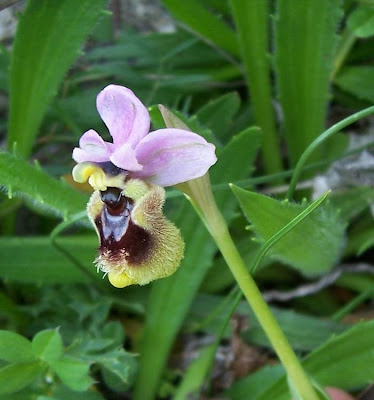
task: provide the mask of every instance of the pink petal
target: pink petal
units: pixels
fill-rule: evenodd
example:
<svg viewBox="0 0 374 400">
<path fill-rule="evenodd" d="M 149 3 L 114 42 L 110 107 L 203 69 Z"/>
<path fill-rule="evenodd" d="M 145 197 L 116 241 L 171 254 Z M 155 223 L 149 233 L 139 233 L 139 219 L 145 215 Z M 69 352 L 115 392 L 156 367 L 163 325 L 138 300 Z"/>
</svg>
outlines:
<svg viewBox="0 0 374 400">
<path fill-rule="evenodd" d="M 90 145 L 94 145 L 105 148 L 105 142 L 102 138 L 95 130 L 91 129 L 87 131 L 81 136 L 81 137 L 79 141 L 79 145 L 83 150 L 84 146 Z"/>
<path fill-rule="evenodd" d="M 139 164 L 134 151 L 130 144 L 125 143 L 115 150 L 113 154 L 109 157 L 111 162 L 118 167 L 127 171 L 140 171 L 143 167 Z"/>
<path fill-rule="evenodd" d="M 194 133 L 179 129 L 161 129 L 151 133 L 141 140 L 135 150 L 135 154 L 140 164 L 143 164 L 143 170 L 135 175 L 139 177 L 147 178 L 149 182 L 162 186 L 170 186 L 200 177 L 205 174 L 210 167 L 215 163 L 217 159 L 215 155 L 215 146 L 209 143 L 202 137 Z"/>
<path fill-rule="evenodd" d="M 134 146 L 149 132 L 150 124 L 150 119 L 149 114 L 146 108 L 130 89 L 116 85 L 109 85 L 100 92 L 97 97 L 97 108 L 100 115 L 108 128 L 110 133 L 113 138 L 113 142 L 116 147 L 126 142 Z"/>
<path fill-rule="evenodd" d="M 106 142 L 93 130 L 89 130 L 82 135 L 79 142 L 80 148 L 75 148 L 73 151 L 73 158 L 77 163 L 89 161 L 92 162 L 102 162 L 109 161 L 109 158 L 112 144 Z"/>
</svg>

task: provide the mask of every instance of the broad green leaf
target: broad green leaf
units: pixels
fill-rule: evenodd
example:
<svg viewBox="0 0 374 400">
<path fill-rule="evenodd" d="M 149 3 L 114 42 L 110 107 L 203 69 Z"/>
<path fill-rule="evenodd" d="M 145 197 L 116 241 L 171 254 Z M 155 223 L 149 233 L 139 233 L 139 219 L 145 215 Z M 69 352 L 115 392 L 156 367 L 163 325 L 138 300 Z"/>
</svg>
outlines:
<svg viewBox="0 0 374 400">
<path fill-rule="evenodd" d="M 320 207 L 307 217 L 276 243 L 270 252 L 273 257 L 284 262 L 308 276 L 314 276 L 322 274 L 330 270 L 339 259 L 345 240 L 345 225 L 340 220 L 336 212 L 331 205 Z M 292 203 L 285 201 L 281 202 L 266 196 L 252 192 L 233 186 L 233 190 L 245 214 L 254 227 L 256 233 L 260 239 L 267 240 L 303 211 L 308 206 Z"/>
<path fill-rule="evenodd" d="M 17 143 L 19 154 L 25 158 L 31 153 L 32 147 L 48 105 L 58 89 L 62 79 L 76 57 L 87 35 L 102 13 L 107 2 L 106 0 L 98 0 L 94 2 L 90 0 L 82 0 L 77 3 L 75 0 L 29 0 L 26 9 L 19 22 L 13 47 L 10 74 L 10 103 L 8 149 L 12 148 L 13 143 Z"/>
<path fill-rule="evenodd" d="M 66 254 L 62 254 L 52 244 L 50 238 L 46 237 L 4 238 L 0 238 L 0 251 L 2 259 L 0 265 L 0 276 L 4 279 L 17 282 L 50 283 L 59 283 L 64 284 L 78 282 L 88 282 L 93 278 L 99 283 L 103 281 L 92 263 L 95 258 L 97 243 L 97 237 L 93 236 L 79 236 L 59 238 L 55 241 L 65 250 Z M 81 269 L 69 258 L 67 258 L 68 253 L 75 258 L 83 268 Z"/>
<path fill-rule="evenodd" d="M 270 2 L 262 0 L 231 0 L 230 4 L 232 8 L 234 20 L 240 45 L 241 55 L 244 63 L 246 79 L 251 98 L 251 102 L 256 124 L 263 130 L 263 143 L 262 150 L 265 170 L 269 173 L 275 173 L 282 170 L 282 162 L 280 154 L 280 149 L 279 136 L 277 135 L 274 111 L 272 103 L 272 95 L 269 50 L 269 26 Z"/>
<path fill-rule="evenodd" d="M 39 362 L 35 361 L 34 362 L 22 363 L 14 363 L 6 366 L 0 369 L 0 394 L 7 394 L 14 393 L 22 389 L 32 383 L 41 376 L 45 368 Z"/>
<path fill-rule="evenodd" d="M 372 85 L 368 84 L 368 82 L 372 82 L 374 78 L 374 67 L 370 65 L 360 65 L 362 66 L 345 67 L 342 71 L 335 79 L 334 83 L 340 88 L 345 91 L 353 95 L 362 100 L 366 100 L 374 103 L 374 89 Z"/>
<path fill-rule="evenodd" d="M 357 37 L 362 38 L 366 38 L 374 35 L 374 6 L 369 6 L 361 5 L 356 8 L 349 16 L 347 20 L 347 25 L 350 29 Z"/>
<path fill-rule="evenodd" d="M 360 323 L 350 329 L 342 334 L 331 339 L 325 344 L 308 356 L 303 365 L 311 377 L 322 386 L 333 386 L 338 387 L 344 390 L 349 390 L 363 386 L 372 382 L 374 375 L 374 344 L 372 339 L 374 334 L 374 321 Z M 270 399 L 285 400 L 289 400 L 288 385 L 284 376 L 261 395 L 255 398 L 257 400 L 266 400 Z"/>
<path fill-rule="evenodd" d="M 171 347 L 191 303 L 207 271 L 211 266 L 216 247 L 203 225 L 189 204 L 184 203 L 174 221 L 181 231 L 186 244 L 185 256 L 179 269 L 174 275 L 169 278 L 154 282 L 148 302 L 146 323 L 141 351 L 140 367 L 135 389 L 134 400 L 140 400 L 154 397 Z M 245 178 L 250 173 L 260 141 L 260 134 L 258 129 L 248 129 L 232 139 L 223 151 L 217 163 L 211 170 L 212 182 L 226 183 L 232 180 Z M 235 199 L 231 196 L 229 191 L 222 191 L 216 194 L 217 204 L 221 207 L 226 218 L 231 219 L 235 208 Z"/>
<path fill-rule="evenodd" d="M 66 216 L 69 214 L 74 214 L 85 209 L 88 198 L 87 196 L 75 190 L 63 181 L 58 181 L 47 174 L 37 166 L 33 166 L 28 163 L 9 153 L 0 150 L 0 186 L 6 187 L 10 196 L 23 196 L 32 201 L 35 206 L 61 216 Z"/>
<path fill-rule="evenodd" d="M 32 341 L 32 349 L 35 356 L 49 363 L 60 359 L 62 355 L 63 351 L 63 345 L 61 336 L 58 330 L 45 330 L 36 334 Z"/>
<path fill-rule="evenodd" d="M 198 120 L 205 126 L 211 129 L 211 130 L 216 137 L 225 142 L 229 140 L 232 133 L 228 131 L 232 125 L 233 120 L 236 114 L 238 113 L 240 105 L 240 98 L 237 93 L 228 93 L 213 100 L 202 107 L 196 114 Z"/>
<path fill-rule="evenodd" d="M 33 354 L 31 344 L 29 340 L 22 336 L 16 333 L 4 330 L 0 330 L 0 359 L 9 362 L 26 362 L 31 360 L 35 358 Z"/>
<path fill-rule="evenodd" d="M 312 1 L 306 0 L 279 0 L 277 4 L 277 11 L 275 19 L 275 69 L 279 97 L 284 117 L 284 124 L 283 128 L 288 147 L 291 164 L 295 165 L 300 156 L 310 143 L 320 134 L 324 131 L 329 93 L 329 81 L 336 42 L 338 23 L 342 15 L 341 0 L 316 0 Z M 324 155 L 322 150 L 316 153 L 312 157 L 314 161 L 323 159 Z"/>
<path fill-rule="evenodd" d="M 168 10 L 173 16 L 195 32 L 204 39 L 212 43 L 216 46 L 226 51 L 233 56 L 238 56 L 238 45 L 236 36 L 232 29 L 218 16 L 207 8 L 201 0 L 190 0 L 187 2 L 176 2 L 173 0 L 162 0 L 162 2 Z"/>
<path fill-rule="evenodd" d="M 70 388 L 77 391 L 85 391 L 92 385 L 93 381 L 88 374 L 90 366 L 89 364 L 68 356 L 64 356 L 64 357 L 57 361 L 52 361 L 50 365 L 52 369 L 58 376 L 62 381 L 62 382 Z"/>
</svg>

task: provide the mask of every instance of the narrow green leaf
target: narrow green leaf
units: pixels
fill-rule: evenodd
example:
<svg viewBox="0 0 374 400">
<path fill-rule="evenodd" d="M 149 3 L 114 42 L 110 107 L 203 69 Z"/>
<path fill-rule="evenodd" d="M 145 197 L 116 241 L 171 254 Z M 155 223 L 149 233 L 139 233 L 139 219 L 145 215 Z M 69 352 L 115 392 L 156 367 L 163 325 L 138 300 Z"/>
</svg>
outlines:
<svg viewBox="0 0 374 400">
<path fill-rule="evenodd" d="M 29 283 L 57 283 L 64 284 L 78 282 L 88 282 L 95 277 L 98 283 L 103 282 L 99 274 L 97 274 L 93 262 L 95 258 L 97 243 L 97 237 L 93 236 L 79 236 L 58 238 L 57 243 L 76 259 L 85 269 L 81 270 L 62 254 L 52 245 L 49 237 L 11 238 L 0 238 L 0 251 L 2 259 L 0 265 L 0 276 L 4 279 L 11 281 Z"/>
<path fill-rule="evenodd" d="M 355 113 L 349 116 L 344 119 L 333 125 L 322 133 L 315 139 L 308 146 L 302 154 L 294 169 L 287 193 L 287 199 L 292 198 L 297 183 L 302 173 L 305 166 L 306 162 L 317 149 L 330 138 L 338 133 L 343 129 L 353 123 L 374 113 L 374 106 L 371 106 Z"/>
<path fill-rule="evenodd" d="M 341 254 L 345 239 L 345 225 L 340 220 L 335 210 L 329 205 L 315 211 L 296 226 L 274 245 L 270 254 L 274 257 L 301 271 L 304 275 L 313 276 L 325 273 L 333 267 Z M 261 239 L 268 240 L 308 207 L 306 205 L 301 205 L 285 201 L 281 202 L 266 196 L 252 192 L 233 186 L 233 190 L 245 214 L 254 227 L 255 232 Z"/>
<path fill-rule="evenodd" d="M 33 354 L 31 344 L 29 340 L 22 336 L 16 333 L 4 330 L 0 330 L 0 359 L 9 362 L 24 362 L 29 361 L 35 358 Z"/>
<path fill-rule="evenodd" d="M 0 369 L 0 394 L 9 394 L 14 393 L 22 389 L 32 383 L 41 376 L 45 368 L 38 362 L 30 362 L 28 363 L 14 363 Z"/>
<path fill-rule="evenodd" d="M 5 186 L 9 191 L 11 188 L 13 196 L 24 196 L 30 200 L 37 207 L 45 211 L 46 210 L 61 216 L 77 213 L 85 209 L 88 198 L 87 196 L 75 190 L 63 181 L 59 181 L 53 178 L 40 169 L 20 159 L 9 153 L 0 150 L 0 186 Z"/>
<path fill-rule="evenodd" d="M 50 365 L 52 369 L 59 377 L 65 385 L 74 390 L 79 391 L 85 391 L 92 385 L 93 381 L 88 374 L 90 366 L 89 364 L 68 356 L 64 356 L 63 358 L 57 361 L 52 361 Z"/>
<path fill-rule="evenodd" d="M 230 2 L 239 40 L 241 52 L 246 72 L 245 76 L 251 97 L 251 105 L 253 108 L 256 124 L 261 127 L 263 134 L 263 144 L 262 149 L 265 167 L 268 173 L 275 173 L 282 170 L 282 162 L 280 154 L 279 139 L 276 130 L 276 126 L 272 100 L 273 95 L 271 86 L 270 61 L 268 54 L 269 48 L 269 40 L 268 36 L 269 28 L 269 2 L 266 0 L 231 0 Z"/>
<path fill-rule="evenodd" d="M 147 316 L 141 353 L 140 368 L 136 384 L 134 399 L 139 400 L 154 397 L 170 350 L 176 335 L 207 270 L 211 266 L 216 247 L 202 223 L 197 216 L 190 205 L 185 203 L 174 221 L 181 230 L 186 244 L 185 257 L 178 271 L 171 277 L 154 283 L 152 289 L 147 307 Z M 250 173 L 260 141 L 260 133 L 258 129 L 249 129 L 234 137 L 222 152 L 218 162 L 211 170 L 212 182 L 228 182 L 232 180 L 244 178 Z M 226 218 L 230 221 L 234 215 L 235 201 L 228 191 L 221 191 L 217 196 L 217 204 L 221 207 Z"/>
<path fill-rule="evenodd" d="M 49 102 L 56 93 L 63 77 L 75 58 L 86 37 L 105 7 L 107 0 L 98 0 L 94 2 L 90 0 L 82 0 L 77 3 L 75 0 L 29 0 L 25 11 L 19 22 L 13 48 L 10 75 L 10 103 L 8 149 L 12 148 L 13 143 L 17 143 L 19 154 L 26 158 L 30 153 L 36 136 Z"/>
<path fill-rule="evenodd" d="M 212 343 L 201 350 L 197 358 L 192 361 L 184 375 L 183 380 L 181 384 L 178 388 L 174 396 L 174 400 L 182 400 L 186 399 L 190 397 L 197 396 L 204 382 L 206 374 L 206 371 L 208 371 L 217 349 L 216 343 Z"/>
<path fill-rule="evenodd" d="M 295 1 L 291 0 L 279 0 L 277 4 L 277 12 L 275 22 L 275 66 L 278 88 L 278 92 L 284 116 L 284 131 L 288 146 L 290 161 L 294 165 L 307 146 L 324 130 L 329 92 L 329 81 L 337 36 L 336 33 L 342 13 L 341 8 L 341 0 L 316 0 L 312 1 L 306 0 Z M 324 155 L 322 150 L 312 156 L 314 161 L 323 159 Z"/>
<path fill-rule="evenodd" d="M 32 348 L 34 355 L 44 361 L 50 362 L 58 360 L 61 358 L 63 351 L 63 345 L 61 336 L 58 330 L 45 330 L 36 334 L 32 341 Z"/>
<path fill-rule="evenodd" d="M 178 20 L 197 33 L 205 40 L 207 40 L 216 46 L 226 51 L 233 56 L 238 56 L 238 47 L 236 35 L 222 19 L 205 7 L 203 2 L 199 0 L 191 0 L 183 2 L 177 2 L 173 0 L 162 0 L 162 2 L 171 14 Z"/>
</svg>

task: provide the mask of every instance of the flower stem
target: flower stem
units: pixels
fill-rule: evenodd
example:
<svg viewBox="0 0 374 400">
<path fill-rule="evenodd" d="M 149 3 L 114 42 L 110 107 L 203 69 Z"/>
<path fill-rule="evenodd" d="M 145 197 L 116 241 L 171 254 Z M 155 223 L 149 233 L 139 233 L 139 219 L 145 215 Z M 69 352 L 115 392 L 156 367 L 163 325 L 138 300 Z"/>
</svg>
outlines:
<svg viewBox="0 0 374 400">
<path fill-rule="evenodd" d="M 185 186 L 183 191 L 190 197 L 193 204 L 202 218 L 206 226 L 216 243 L 238 284 L 266 334 L 285 369 L 294 387 L 302 400 L 320 400 L 287 339 L 264 299 L 253 278 L 248 271 L 246 266 L 233 241 L 230 234 L 225 220 L 217 206 L 211 190 L 208 178 L 203 177 L 190 182 L 188 190 Z"/>
</svg>

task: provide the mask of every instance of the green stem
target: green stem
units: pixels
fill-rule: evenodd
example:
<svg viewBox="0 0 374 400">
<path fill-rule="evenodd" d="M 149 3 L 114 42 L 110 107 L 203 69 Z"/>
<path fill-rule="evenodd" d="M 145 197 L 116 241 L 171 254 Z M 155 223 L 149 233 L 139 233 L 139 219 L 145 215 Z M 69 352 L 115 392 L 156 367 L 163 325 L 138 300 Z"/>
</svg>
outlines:
<svg viewBox="0 0 374 400">
<path fill-rule="evenodd" d="M 265 332 L 292 382 L 293 386 L 303 400 L 320 400 L 314 389 L 282 330 L 270 310 L 255 282 L 253 278 L 249 273 L 246 266 L 233 241 L 230 234 L 225 220 L 217 206 L 211 189 L 208 176 L 206 176 L 195 180 L 183 185 L 183 191 L 191 198 L 191 202 L 198 211 L 206 226 L 216 243 L 239 286 Z"/>
<path fill-rule="evenodd" d="M 303 400 L 318 400 L 318 397 L 313 388 L 298 359 L 292 349 L 288 341 L 266 303 L 252 277 L 248 272 L 246 266 L 241 257 L 229 233 L 225 222 L 217 207 L 215 207 L 215 222 L 214 226 L 210 226 L 210 231 L 216 243 L 248 302 L 273 346 L 275 351 L 286 370 L 294 386 Z"/>
<path fill-rule="evenodd" d="M 315 150 L 319 146 L 328 139 L 334 134 L 340 131 L 344 128 L 353 123 L 374 113 L 374 106 L 372 106 L 353 114 L 336 124 L 335 124 L 325 131 L 312 142 L 303 153 L 300 158 L 295 168 L 289 187 L 287 194 L 287 198 L 290 199 L 293 195 L 297 183 L 301 175 L 304 166 L 307 160 L 310 156 Z"/>
</svg>

